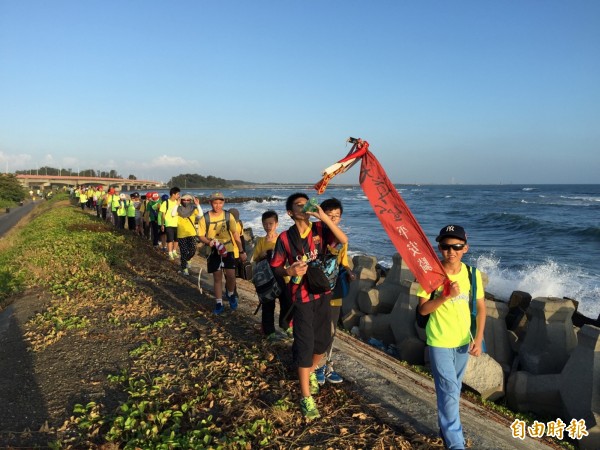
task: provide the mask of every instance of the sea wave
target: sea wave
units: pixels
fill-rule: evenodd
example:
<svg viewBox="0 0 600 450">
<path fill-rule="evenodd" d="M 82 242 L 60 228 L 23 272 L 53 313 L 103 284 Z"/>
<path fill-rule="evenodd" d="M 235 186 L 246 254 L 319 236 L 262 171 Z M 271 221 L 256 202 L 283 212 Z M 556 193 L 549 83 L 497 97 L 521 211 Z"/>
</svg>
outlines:
<svg viewBox="0 0 600 450">
<path fill-rule="evenodd" d="M 478 220 L 482 224 L 488 226 L 500 227 L 505 234 L 508 231 L 522 233 L 528 235 L 532 234 L 541 239 L 543 236 L 551 237 L 563 234 L 565 231 L 565 224 L 562 222 L 550 222 L 515 213 L 489 213 Z M 571 237 L 578 236 L 588 239 L 592 237 L 594 241 L 600 240 L 600 227 L 593 226 L 583 227 L 578 227 L 570 224 L 568 233 Z"/>
<path fill-rule="evenodd" d="M 489 283 L 485 290 L 503 300 L 509 299 L 513 291 L 523 291 L 529 293 L 533 298 L 540 297 L 548 297 L 569 298 L 580 301 L 579 311 L 590 318 L 596 318 L 600 310 L 600 286 L 597 279 L 591 277 L 583 268 L 562 266 L 551 258 L 540 264 L 530 264 L 520 268 L 510 268 L 504 267 L 500 260 L 494 253 L 480 255 L 473 264 L 488 275 Z"/>
</svg>

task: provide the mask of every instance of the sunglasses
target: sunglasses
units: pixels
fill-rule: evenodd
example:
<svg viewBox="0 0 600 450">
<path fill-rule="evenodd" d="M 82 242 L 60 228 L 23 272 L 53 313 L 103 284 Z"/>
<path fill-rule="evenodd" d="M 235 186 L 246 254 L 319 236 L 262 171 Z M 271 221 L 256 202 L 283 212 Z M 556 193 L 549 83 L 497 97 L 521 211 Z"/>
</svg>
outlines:
<svg viewBox="0 0 600 450">
<path fill-rule="evenodd" d="M 453 251 L 458 251 L 463 250 L 466 244 L 452 244 L 440 243 L 439 245 L 441 250 L 447 251 L 451 249 L 455 250 Z"/>
</svg>

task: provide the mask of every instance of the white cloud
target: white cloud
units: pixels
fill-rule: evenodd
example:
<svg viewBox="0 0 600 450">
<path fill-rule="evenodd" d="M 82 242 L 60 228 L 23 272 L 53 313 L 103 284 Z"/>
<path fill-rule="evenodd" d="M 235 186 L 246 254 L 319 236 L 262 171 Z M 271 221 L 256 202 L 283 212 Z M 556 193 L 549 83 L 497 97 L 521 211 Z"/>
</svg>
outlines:
<svg viewBox="0 0 600 450">
<path fill-rule="evenodd" d="M 163 155 L 156 158 L 150 160 L 146 160 L 140 163 L 131 163 L 132 166 L 137 166 L 143 169 L 168 168 L 179 167 L 199 167 L 200 165 L 198 161 L 186 159 L 180 156 L 173 156 Z"/>
<path fill-rule="evenodd" d="M 9 167 L 9 171 L 20 170 L 26 168 L 25 166 L 31 166 L 32 156 L 28 154 L 7 154 L 0 150 L 0 163 L 4 164 L 8 163 Z"/>
</svg>

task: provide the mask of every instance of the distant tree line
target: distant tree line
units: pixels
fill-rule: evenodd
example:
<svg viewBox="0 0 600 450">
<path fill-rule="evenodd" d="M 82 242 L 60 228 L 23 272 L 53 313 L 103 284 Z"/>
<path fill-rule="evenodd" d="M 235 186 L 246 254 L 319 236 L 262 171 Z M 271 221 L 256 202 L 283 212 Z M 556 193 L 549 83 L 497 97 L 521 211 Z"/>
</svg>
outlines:
<svg viewBox="0 0 600 450">
<path fill-rule="evenodd" d="M 252 184 L 239 180 L 231 181 L 210 175 L 206 176 L 198 174 L 181 174 L 169 179 L 168 186 L 177 186 L 181 188 L 225 188 L 241 184 Z M 19 170 L 15 172 L 16 174 L 35 175 L 66 176 L 94 177 L 109 178 L 123 178 L 116 170 L 104 171 L 99 171 L 92 169 L 87 169 L 78 171 L 74 171 L 70 168 L 61 169 L 45 166 L 35 169 Z M 138 180 L 136 176 L 130 174 L 126 179 L 133 180 Z"/>
<path fill-rule="evenodd" d="M 176 186 L 184 189 L 187 188 L 203 188 L 207 187 L 214 188 L 226 188 L 231 186 L 230 182 L 224 179 L 210 175 L 204 176 L 197 174 L 181 174 L 174 177 L 172 177 L 168 183 L 169 186 Z"/>
</svg>

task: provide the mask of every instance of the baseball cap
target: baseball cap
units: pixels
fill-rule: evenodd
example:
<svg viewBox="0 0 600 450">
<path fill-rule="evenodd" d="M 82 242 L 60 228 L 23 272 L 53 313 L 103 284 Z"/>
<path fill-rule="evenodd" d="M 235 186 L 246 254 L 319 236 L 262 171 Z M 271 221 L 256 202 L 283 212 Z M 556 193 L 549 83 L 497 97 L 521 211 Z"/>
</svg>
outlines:
<svg viewBox="0 0 600 450">
<path fill-rule="evenodd" d="M 151 198 L 154 200 L 158 200 L 160 197 L 158 193 L 159 192 L 154 192 L 151 194 Z"/>
<path fill-rule="evenodd" d="M 225 200 L 223 193 L 219 192 L 215 192 L 211 194 L 209 198 L 210 201 L 217 200 Z"/>
<path fill-rule="evenodd" d="M 439 235 L 435 238 L 436 242 L 439 242 L 446 238 L 451 237 L 459 239 L 467 243 L 467 236 L 464 228 L 458 225 L 452 225 L 452 224 L 444 227 L 440 230 Z"/>
</svg>

